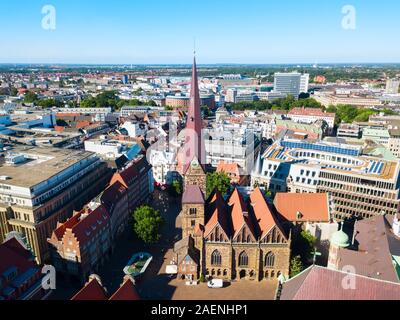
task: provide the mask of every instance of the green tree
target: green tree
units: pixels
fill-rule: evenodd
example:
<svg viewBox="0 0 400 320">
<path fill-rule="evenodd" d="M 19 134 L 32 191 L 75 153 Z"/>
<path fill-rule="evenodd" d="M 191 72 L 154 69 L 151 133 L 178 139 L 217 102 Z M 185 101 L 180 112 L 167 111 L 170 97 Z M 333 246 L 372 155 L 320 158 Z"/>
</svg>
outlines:
<svg viewBox="0 0 400 320">
<path fill-rule="evenodd" d="M 231 185 L 230 179 L 228 175 L 223 172 L 219 172 L 221 173 L 208 173 L 207 176 L 207 188 L 206 193 L 207 191 L 207 197 L 209 197 L 214 190 L 217 189 L 222 195 L 226 195 L 230 189 Z"/>
<path fill-rule="evenodd" d="M 156 243 L 160 240 L 161 236 L 160 231 L 165 222 L 163 218 L 158 211 L 148 206 L 141 206 L 133 212 L 134 224 L 134 230 L 138 237 L 147 244 Z"/>
<path fill-rule="evenodd" d="M 176 180 L 175 179 L 169 187 L 169 193 L 173 196 L 178 196 L 182 195 L 182 186 L 180 181 Z"/>
<path fill-rule="evenodd" d="M 290 262 L 290 278 L 293 278 L 304 270 L 304 268 L 301 257 L 300 256 L 296 256 L 292 258 Z"/>
<path fill-rule="evenodd" d="M 13 86 L 10 90 L 10 95 L 13 96 L 17 96 L 18 92 L 18 90 L 14 87 Z"/>
<path fill-rule="evenodd" d="M 38 98 L 37 94 L 31 91 L 29 91 L 25 94 L 24 98 L 24 102 L 27 103 L 34 103 L 36 102 Z"/>
<path fill-rule="evenodd" d="M 312 236 L 310 232 L 308 231 L 302 231 L 301 233 L 296 236 L 292 244 L 292 252 L 293 256 L 300 256 L 304 265 L 305 265 L 309 264 L 313 257 L 313 254 L 315 250 L 315 245 L 317 240 L 316 237 Z"/>
</svg>

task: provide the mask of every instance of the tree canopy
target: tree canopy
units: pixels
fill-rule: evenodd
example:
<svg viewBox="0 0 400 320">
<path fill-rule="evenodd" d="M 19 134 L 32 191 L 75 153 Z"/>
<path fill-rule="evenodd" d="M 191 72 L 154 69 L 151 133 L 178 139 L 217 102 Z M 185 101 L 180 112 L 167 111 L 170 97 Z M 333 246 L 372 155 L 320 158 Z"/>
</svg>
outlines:
<svg viewBox="0 0 400 320">
<path fill-rule="evenodd" d="M 301 257 L 300 256 L 296 256 L 292 258 L 290 262 L 290 278 L 293 278 L 304 270 L 304 268 Z"/>
<path fill-rule="evenodd" d="M 222 195 L 226 195 L 229 191 L 231 186 L 231 182 L 230 179 L 226 173 L 222 172 L 218 173 L 208 173 L 207 176 L 207 188 L 206 192 L 208 198 L 214 190 L 217 189 Z"/>
<path fill-rule="evenodd" d="M 303 231 L 298 235 L 296 236 L 293 242 L 293 246 L 292 253 L 293 256 L 300 256 L 303 264 L 305 265 L 307 264 L 312 260 L 315 249 L 315 244 L 317 240 L 309 231 Z"/>
<path fill-rule="evenodd" d="M 142 206 L 135 210 L 133 214 L 134 222 L 134 230 L 138 237 L 147 244 L 157 243 L 161 237 L 160 231 L 165 222 L 163 218 L 158 211 L 148 206 Z"/>
<path fill-rule="evenodd" d="M 152 106 L 156 106 L 155 101 L 151 100 L 147 102 L 144 102 L 137 99 L 125 100 L 119 98 L 117 91 L 113 90 L 111 91 L 105 91 L 101 93 L 94 97 L 91 96 L 83 100 L 80 105 L 83 108 L 105 108 L 110 107 L 114 110 L 120 110 L 124 106 L 140 106 L 145 105 Z"/>
</svg>

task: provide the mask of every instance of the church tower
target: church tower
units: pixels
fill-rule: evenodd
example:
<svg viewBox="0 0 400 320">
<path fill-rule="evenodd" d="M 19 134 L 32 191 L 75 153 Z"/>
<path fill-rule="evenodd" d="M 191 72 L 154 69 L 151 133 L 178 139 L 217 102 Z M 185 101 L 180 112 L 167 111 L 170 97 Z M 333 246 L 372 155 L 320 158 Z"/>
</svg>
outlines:
<svg viewBox="0 0 400 320">
<path fill-rule="evenodd" d="M 188 186 L 199 186 L 204 195 L 206 192 L 206 179 L 205 164 L 206 160 L 205 151 L 205 144 L 202 135 L 202 127 L 201 106 L 197 72 L 196 59 L 194 58 L 192 70 L 192 74 L 190 98 L 190 104 L 188 112 L 186 129 L 185 130 L 184 159 L 183 173 L 184 175 L 184 189 L 186 190 Z"/>
</svg>

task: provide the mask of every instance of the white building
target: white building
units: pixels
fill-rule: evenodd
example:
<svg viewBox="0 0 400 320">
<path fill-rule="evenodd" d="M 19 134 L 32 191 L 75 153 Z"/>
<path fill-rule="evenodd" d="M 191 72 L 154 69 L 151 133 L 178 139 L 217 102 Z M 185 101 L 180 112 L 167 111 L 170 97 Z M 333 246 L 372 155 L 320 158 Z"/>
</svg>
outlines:
<svg viewBox="0 0 400 320">
<path fill-rule="evenodd" d="M 153 168 L 153 176 L 156 183 L 160 185 L 170 185 L 179 175 L 176 170 L 176 153 L 167 151 L 155 150 L 153 149 L 149 151 L 149 162 Z"/>
<path fill-rule="evenodd" d="M 292 95 L 296 98 L 298 97 L 301 92 L 302 75 L 300 73 L 294 72 L 292 73 L 275 73 L 274 80 L 274 90 L 275 92 L 279 92 L 286 95 Z M 304 88 L 305 84 L 303 84 Z"/>
<path fill-rule="evenodd" d="M 388 79 L 386 84 L 386 88 L 385 93 L 390 94 L 397 94 L 399 93 L 400 81 L 399 79 Z"/>
<path fill-rule="evenodd" d="M 145 136 L 147 134 L 148 130 L 149 129 L 147 124 L 145 123 L 137 122 L 133 122 L 127 121 L 119 128 L 121 129 L 125 129 L 128 134 L 131 137 Z"/>
</svg>

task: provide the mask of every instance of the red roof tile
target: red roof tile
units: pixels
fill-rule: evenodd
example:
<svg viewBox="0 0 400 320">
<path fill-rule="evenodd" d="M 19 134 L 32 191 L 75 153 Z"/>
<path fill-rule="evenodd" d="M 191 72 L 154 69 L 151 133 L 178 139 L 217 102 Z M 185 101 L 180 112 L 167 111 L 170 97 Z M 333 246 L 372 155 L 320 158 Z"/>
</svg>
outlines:
<svg viewBox="0 0 400 320">
<path fill-rule="evenodd" d="M 300 194 L 296 193 L 278 193 L 275 198 L 274 203 L 276 209 L 281 216 L 288 221 L 313 222 L 329 222 L 330 220 L 329 198 L 328 194 L 322 193 L 304 193 Z M 298 220 L 298 213 L 300 213 L 302 217 Z"/>
<path fill-rule="evenodd" d="M 126 279 L 119 289 L 113 294 L 109 300 L 133 301 L 140 300 L 140 297 L 131 279 Z"/>
<path fill-rule="evenodd" d="M 182 203 L 185 204 L 204 204 L 205 202 L 204 196 L 199 186 L 189 185 L 188 184 L 182 198 Z"/>
<path fill-rule="evenodd" d="M 321 300 L 400 300 L 400 284 L 386 281 L 378 280 L 358 275 L 351 275 L 345 272 L 333 270 L 318 266 L 312 266 L 297 276 L 284 283 L 280 299 L 283 300 L 308 300 L 306 301 Z M 354 288 L 345 288 L 343 285 L 344 281 L 350 284 L 350 276 L 354 276 Z"/>
<path fill-rule="evenodd" d="M 267 203 L 263 194 L 260 188 L 256 188 L 250 196 L 250 199 L 254 214 L 255 217 L 260 230 L 260 239 L 264 238 L 276 225 L 279 228 L 283 236 L 285 236 L 285 234 L 277 219 Z"/>
<path fill-rule="evenodd" d="M 93 278 L 89 280 L 89 282 L 70 300 L 85 301 L 103 301 L 108 300 L 105 290 L 102 286 L 97 280 L 96 278 Z"/>
</svg>

